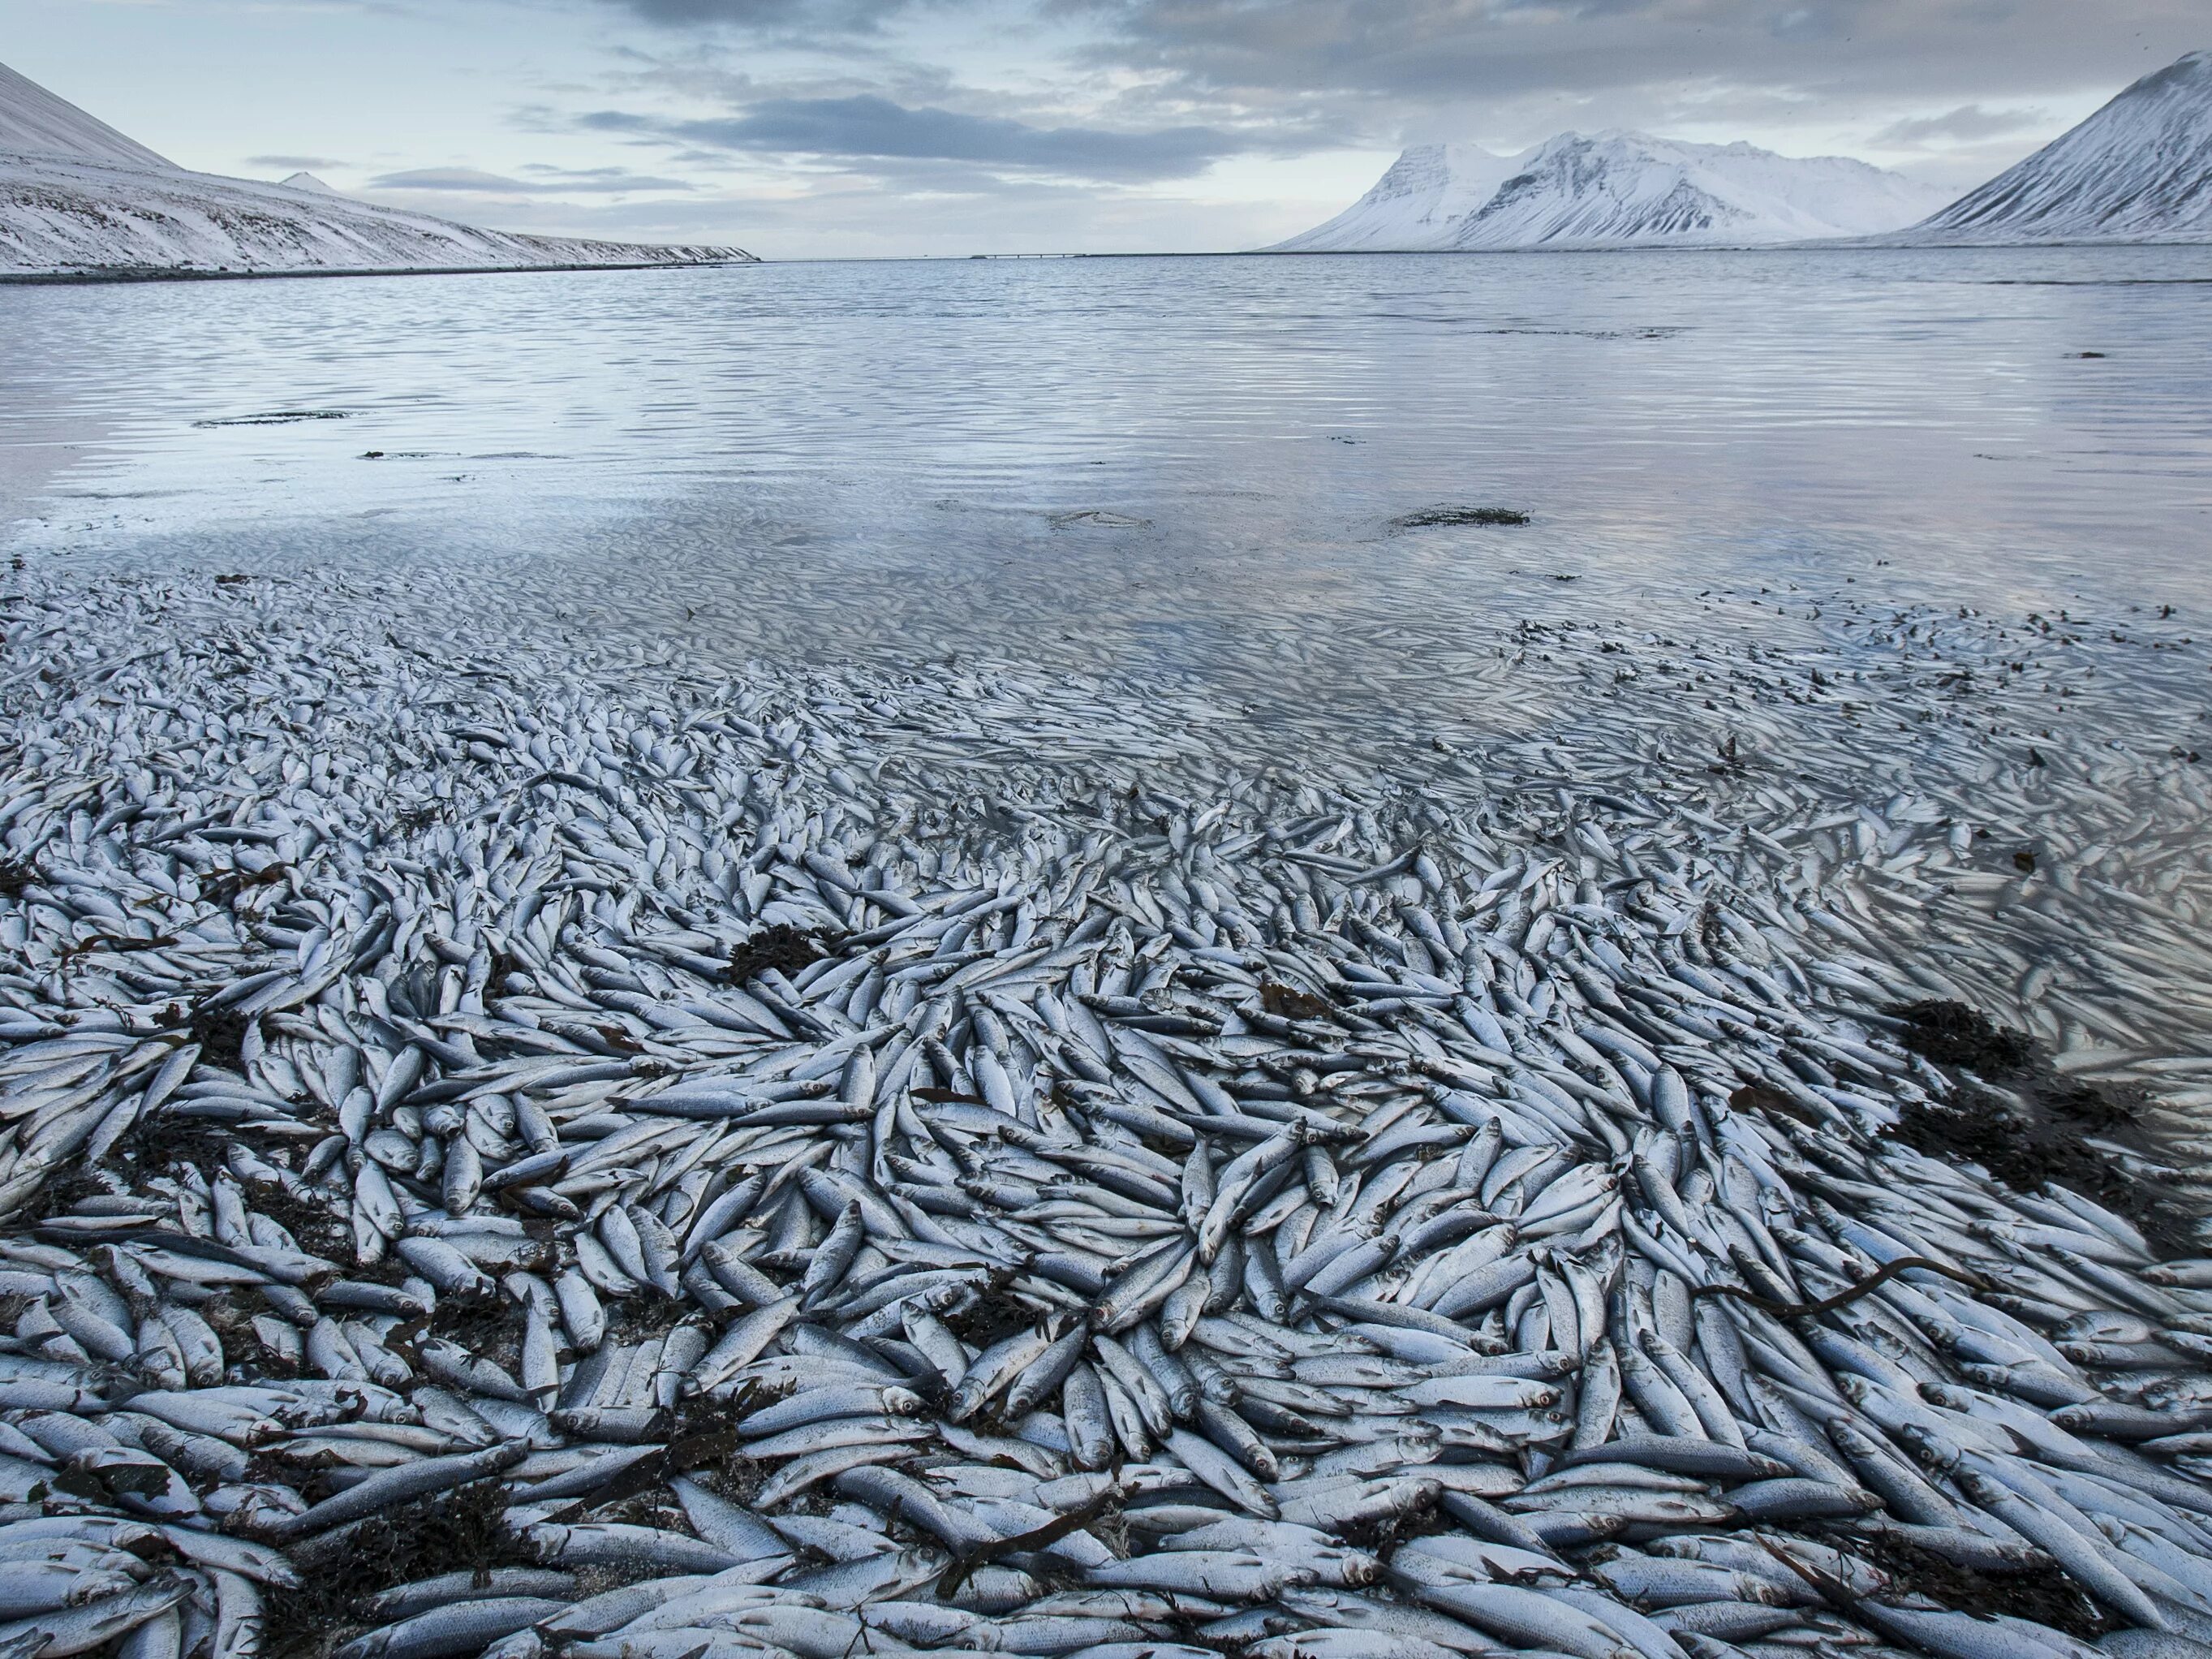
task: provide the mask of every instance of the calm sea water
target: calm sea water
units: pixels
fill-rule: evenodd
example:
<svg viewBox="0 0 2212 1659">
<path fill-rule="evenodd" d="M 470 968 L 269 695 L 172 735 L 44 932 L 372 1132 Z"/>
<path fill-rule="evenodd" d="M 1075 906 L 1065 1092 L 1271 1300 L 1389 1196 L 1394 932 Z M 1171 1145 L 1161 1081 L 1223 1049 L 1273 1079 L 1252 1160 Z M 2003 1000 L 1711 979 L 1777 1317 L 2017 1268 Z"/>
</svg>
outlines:
<svg viewBox="0 0 2212 1659">
<path fill-rule="evenodd" d="M 2166 602 L 2203 595 L 2212 488 L 2212 250 L 2171 249 L 806 263 L 696 271 L 0 289 L 0 515 L 14 541 L 131 557 L 438 556 L 599 562 L 630 538 L 709 562 L 804 544 L 825 574 L 890 568 L 955 580 L 984 567 L 1024 605 L 1096 601 L 1095 575 L 1061 586 L 1108 546 L 1117 572 L 1203 591 L 1223 572 L 1271 576 L 1255 606 L 1389 575 L 1404 555 L 1389 519 L 1438 502 L 1504 505 L 1536 515 L 1533 534 L 1471 539 L 1480 564 L 1553 563 L 1664 587 L 1888 558 L 1942 591 L 2084 588 Z M 344 418 L 233 424 L 304 411 Z M 1060 519 L 1095 510 L 1143 526 Z"/>
</svg>

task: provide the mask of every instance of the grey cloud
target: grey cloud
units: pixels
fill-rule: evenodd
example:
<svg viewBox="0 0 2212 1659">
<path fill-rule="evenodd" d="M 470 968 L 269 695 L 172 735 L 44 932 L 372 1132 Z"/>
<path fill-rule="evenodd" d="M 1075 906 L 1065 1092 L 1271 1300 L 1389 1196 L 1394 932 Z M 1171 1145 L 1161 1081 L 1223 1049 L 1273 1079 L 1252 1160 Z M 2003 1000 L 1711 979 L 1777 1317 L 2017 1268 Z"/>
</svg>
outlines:
<svg viewBox="0 0 2212 1659">
<path fill-rule="evenodd" d="M 341 159 L 311 155 L 266 155 L 246 157 L 247 164 L 255 167 L 288 173 L 339 167 L 347 165 Z"/>
<path fill-rule="evenodd" d="M 1379 140 L 1437 111 L 1456 111 L 1465 128 L 1739 120 L 1747 102 L 1778 99 L 1813 119 L 1941 99 L 2068 94 L 2119 85 L 2206 42 L 2201 0 L 1042 0 L 1054 14 L 1099 32 L 1088 57 L 1095 65 L 1139 71 L 1174 94 L 1250 110 L 1324 112 Z"/>
<path fill-rule="evenodd" d="M 905 8 L 908 0 L 608 0 L 652 23 L 672 28 L 732 27 L 742 29 L 793 30 L 811 34 L 865 33 L 878 29 L 888 16 Z"/>
<path fill-rule="evenodd" d="M 1188 177 L 1224 157 L 1251 147 L 1250 141 L 1214 128 L 1192 125 L 1135 132 L 1073 126 L 1038 126 L 1007 118 L 978 116 L 937 107 L 908 107 L 874 94 L 836 98 L 760 100 L 730 117 L 678 120 L 621 112 L 603 112 L 582 117 L 581 125 L 592 130 L 637 134 L 696 147 L 764 155 L 817 155 L 849 161 L 960 162 L 1011 170 L 1093 179 L 1152 179 Z"/>
<path fill-rule="evenodd" d="M 1975 141 L 2041 129 L 2049 123 L 2049 116 L 2042 111 L 1986 110 L 1978 104 L 1968 104 L 1939 116 L 1899 120 L 1873 136 L 1871 143 L 1892 149 L 1922 146 L 1932 141 Z"/>
</svg>

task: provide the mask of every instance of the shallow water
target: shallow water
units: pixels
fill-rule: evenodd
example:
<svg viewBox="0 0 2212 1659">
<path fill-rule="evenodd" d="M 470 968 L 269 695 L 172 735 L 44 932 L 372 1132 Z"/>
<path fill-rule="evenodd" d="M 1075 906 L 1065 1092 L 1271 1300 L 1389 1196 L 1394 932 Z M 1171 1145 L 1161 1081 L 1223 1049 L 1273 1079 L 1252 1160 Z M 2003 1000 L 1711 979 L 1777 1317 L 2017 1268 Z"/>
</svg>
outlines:
<svg viewBox="0 0 2212 1659">
<path fill-rule="evenodd" d="M 0 289 L 0 476 L 12 479 L 17 545 L 96 550 L 118 562 L 469 559 L 507 571 L 559 559 L 565 580 L 606 569 L 768 570 L 752 603 L 813 612 L 829 580 L 865 607 L 928 588 L 948 637 L 1005 616 L 1044 636 L 1060 618 L 1127 622 L 1171 658 L 1231 648 L 1245 624 L 1374 609 L 1494 620 L 1562 574 L 1600 595 L 1669 599 L 1709 586 L 1856 576 L 1911 598 L 2014 605 L 2195 601 L 2212 495 L 2212 267 L 2202 249 L 1061 260 L 781 265 L 695 271 Z M 1392 517 L 1444 501 L 1506 505 L 1536 515 L 1528 530 L 1390 532 Z M 234 424 L 306 411 L 344 418 Z"/>
</svg>

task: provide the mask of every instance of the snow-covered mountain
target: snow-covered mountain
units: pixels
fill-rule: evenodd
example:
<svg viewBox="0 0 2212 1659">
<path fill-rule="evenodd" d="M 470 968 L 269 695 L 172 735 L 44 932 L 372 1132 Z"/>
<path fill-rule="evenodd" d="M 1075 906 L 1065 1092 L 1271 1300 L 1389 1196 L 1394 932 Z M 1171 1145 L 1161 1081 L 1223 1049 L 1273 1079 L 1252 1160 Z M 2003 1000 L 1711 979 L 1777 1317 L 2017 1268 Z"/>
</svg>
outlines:
<svg viewBox="0 0 2212 1659">
<path fill-rule="evenodd" d="M 1741 246 L 1877 234 L 1911 224 L 1948 199 L 1949 193 L 1845 157 L 1791 159 L 1743 143 L 1718 146 L 1668 141 L 1632 131 L 1562 134 L 1516 157 L 1501 157 L 1474 146 L 1425 146 L 1407 150 L 1366 196 L 1338 217 L 1280 246 L 1279 252 L 1468 251 L 1538 247 Z"/>
<path fill-rule="evenodd" d="M 276 185 L 187 172 L 10 70 L 0 65 L 0 275 L 458 270 L 646 265 L 746 261 L 753 257 L 737 248 L 629 244 L 507 234 L 351 200 L 305 173 Z"/>
<path fill-rule="evenodd" d="M 2002 244 L 2100 241 L 2212 241 L 2212 52 L 2198 52 L 2139 80 L 2065 135 L 1921 224 L 1890 241 Z"/>
<path fill-rule="evenodd" d="M 0 155 L 65 156 L 78 161 L 127 167 L 173 170 L 170 161 L 7 67 L 0 64 Z"/>
<path fill-rule="evenodd" d="M 1500 156 L 1474 144 L 1429 144 L 1407 149 L 1365 195 L 1339 216 L 1280 246 L 1276 252 L 1425 251 L 1448 247 L 1467 219 L 1483 206 L 1516 169 L 1519 159 Z"/>
</svg>

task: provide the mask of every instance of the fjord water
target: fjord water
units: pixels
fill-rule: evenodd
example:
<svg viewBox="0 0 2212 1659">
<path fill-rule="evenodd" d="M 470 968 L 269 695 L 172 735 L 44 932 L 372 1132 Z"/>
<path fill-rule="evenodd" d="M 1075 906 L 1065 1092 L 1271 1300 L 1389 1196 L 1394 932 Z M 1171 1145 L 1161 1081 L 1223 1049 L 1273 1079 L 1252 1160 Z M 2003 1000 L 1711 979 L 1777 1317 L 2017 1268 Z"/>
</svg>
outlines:
<svg viewBox="0 0 2212 1659">
<path fill-rule="evenodd" d="M 470 620 L 563 649 L 625 642 L 698 664 L 993 662 L 1128 680 L 1200 700 L 1219 755 L 1306 767 L 1347 755 L 1401 776 L 1409 750 L 1596 719 L 1613 666 L 1520 649 L 1522 624 L 1623 622 L 1690 643 L 1849 645 L 1838 606 L 1970 608 L 2002 625 L 2037 614 L 2191 623 L 2212 512 L 2212 264 L 2198 248 L 932 261 L 620 272 L 0 289 L 0 479 L 11 482 L 0 551 L 86 572 L 374 578 L 395 620 L 416 606 L 410 572 L 471 580 Z M 2104 648 L 2104 683 L 2157 679 L 2129 708 L 2161 750 L 2175 731 L 2179 655 L 2130 637 Z M 1527 526 L 1401 528 L 1405 515 L 1453 505 L 1525 511 Z M 2024 742 L 2049 718 L 2103 718 L 2051 696 L 1988 717 Z M 1755 722 L 1744 739 L 1784 750 L 1795 741 Z"/>
<path fill-rule="evenodd" d="M 402 571 L 414 560 L 479 563 L 508 579 L 614 589 L 635 620 L 730 589 L 736 635 L 957 648 L 980 627 L 1017 629 L 1043 651 L 1066 624 L 1117 634 L 1132 660 L 1237 652 L 1249 629 L 1367 616 L 1509 620 L 1530 603 L 1674 605 L 1712 586 L 1857 583 L 1903 598 L 2032 610 L 2080 595 L 2126 606 L 2197 599 L 2212 493 L 2212 262 L 2197 248 L 953 261 L 778 265 L 721 270 L 0 289 L 0 453 L 14 546 L 135 567 L 260 569 L 335 557 Z M 1391 519 L 1439 503 L 1510 507 L 1534 516 L 1527 529 L 1393 532 Z"/>
</svg>

